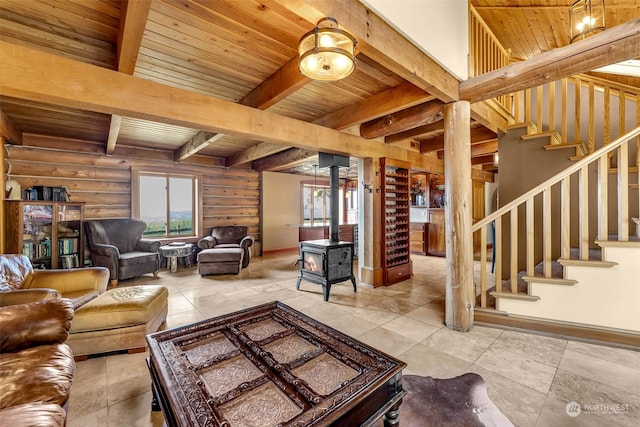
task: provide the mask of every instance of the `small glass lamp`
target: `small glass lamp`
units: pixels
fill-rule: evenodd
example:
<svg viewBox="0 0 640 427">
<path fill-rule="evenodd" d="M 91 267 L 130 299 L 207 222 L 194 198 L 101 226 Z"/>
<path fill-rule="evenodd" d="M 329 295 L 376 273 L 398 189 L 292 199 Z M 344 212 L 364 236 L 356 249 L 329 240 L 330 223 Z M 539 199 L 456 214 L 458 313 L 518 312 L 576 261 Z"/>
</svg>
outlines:
<svg viewBox="0 0 640 427">
<path fill-rule="evenodd" d="M 570 25 L 570 43 L 586 38 L 606 29 L 605 24 L 605 4 L 604 0 L 577 0 L 569 7 Z"/>
<path fill-rule="evenodd" d="M 299 69 L 301 73 L 310 79 L 324 81 L 337 81 L 350 75 L 355 68 L 356 60 L 354 54 L 356 39 L 348 33 L 338 28 L 337 22 L 334 18 L 328 17 L 319 21 L 314 29 L 301 37 L 299 44 Z"/>
</svg>

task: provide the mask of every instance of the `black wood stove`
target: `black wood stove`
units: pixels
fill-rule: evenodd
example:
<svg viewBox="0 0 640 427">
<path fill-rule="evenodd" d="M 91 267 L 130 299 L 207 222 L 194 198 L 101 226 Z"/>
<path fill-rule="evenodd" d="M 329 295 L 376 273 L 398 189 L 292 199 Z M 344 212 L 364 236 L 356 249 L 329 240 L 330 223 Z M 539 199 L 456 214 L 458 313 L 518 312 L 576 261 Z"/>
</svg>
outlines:
<svg viewBox="0 0 640 427">
<path fill-rule="evenodd" d="M 339 212 L 339 166 L 349 166 L 349 158 L 344 156 L 336 156 L 331 154 L 319 153 L 319 159 L 320 167 L 330 166 L 330 239 L 312 240 L 299 242 L 299 258 L 300 270 L 297 281 L 296 289 L 299 289 L 301 280 L 304 279 L 313 283 L 322 285 L 324 301 L 328 301 L 331 285 L 351 279 L 355 291 L 357 290 L 355 278 L 353 274 L 353 259 L 354 243 L 339 241 L 339 226 L 338 222 Z"/>
</svg>

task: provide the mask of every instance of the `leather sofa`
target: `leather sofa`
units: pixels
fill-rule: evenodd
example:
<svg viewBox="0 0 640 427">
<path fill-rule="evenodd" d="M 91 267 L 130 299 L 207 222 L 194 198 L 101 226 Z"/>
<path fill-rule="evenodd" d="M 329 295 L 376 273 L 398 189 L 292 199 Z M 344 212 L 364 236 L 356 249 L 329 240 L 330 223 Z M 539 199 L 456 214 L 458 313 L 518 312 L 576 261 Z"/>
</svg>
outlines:
<svg viewBox="0 0 640 427">
<path fill-rule="evenodd" d="M 0 420 L 0 424 L 13 427 L 24 426 L 64 426 L 66 419 L 66 409 L 75 370 L 74 356 L 70 347 L 65 344 L 74 314 L 73 302 L 63 298 L 55 298 L 42 301 L 4 306 L 0 307 Z"/>
<path fill-rule="evenodd" d="M 116 286 L 118 281 L 140 276 L 151 272 L 156 278 L 160 267 L 160 258 L 158 250 L 161 245 L 159 240 L 143 238 L 143 233 L 146 228 L 146 223 L 140 220 L 132 219 L 104 219 L 100 220 L 85 220 L 85 229 L 93 266 L 102 266 L 108 268 L 110 273 L 110 286 Z"/>
<path fill-rule="evenodd" d="M 202 250 L 197 254 L 198 267 L 198 271 L 201 276 L 209 274 L 238 274 L 241 268 L 245 268 L 249 265 L 251 257 L 251 252 L 249 248 L 253 245 L 254 241 L 253 236 L 248 235 L 248 227 L 244 226 L 220 226 L 211 228 L 210 235 L 203 238 L 198 241 L 198 247 Z"/>
</svg>

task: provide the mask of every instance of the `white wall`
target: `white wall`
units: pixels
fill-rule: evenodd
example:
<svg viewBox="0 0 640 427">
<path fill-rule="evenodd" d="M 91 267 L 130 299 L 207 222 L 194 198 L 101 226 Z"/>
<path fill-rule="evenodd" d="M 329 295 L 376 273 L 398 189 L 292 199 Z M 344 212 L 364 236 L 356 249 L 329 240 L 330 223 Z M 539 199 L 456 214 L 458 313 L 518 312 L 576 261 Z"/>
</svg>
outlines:
<svg viewBox="0 0 640 427">
<path fill-rule="evenodd" d="M 298 248 L 298 228 L 294 225 L 301 224 L 300 185 L 301 181 L 309 180 L 308 176 L 269 172 L 263 172 L 263 230 L 262 251 L 293 248 Z"/>
<path fill-rule="evenodd" d="M 398 31 L 411 40 L 431 57 L 461 80 L 466 80 L 468 76 L 468 9 L 467 0 L 361 0 L 361 2 L 369 7 L 382 17 Z"/>
</svg>

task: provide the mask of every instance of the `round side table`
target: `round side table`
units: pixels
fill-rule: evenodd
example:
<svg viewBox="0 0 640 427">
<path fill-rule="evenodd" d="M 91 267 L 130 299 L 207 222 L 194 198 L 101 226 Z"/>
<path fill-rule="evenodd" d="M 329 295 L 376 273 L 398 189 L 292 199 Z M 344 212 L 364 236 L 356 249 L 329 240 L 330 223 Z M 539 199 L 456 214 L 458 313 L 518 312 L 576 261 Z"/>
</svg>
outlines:
<svg viewBox="0 0 640 427">
<path fill-rule="evenodd" d="M 168 259 L 168 267 L 171 272 L 177 272 L 177 257 L 187 257 L 185 261 L 186 266 L 191 266 L 191 256 L 194 251 L 193 244 L 189 243 L 187 243 L 180 245 L 164 245 L 159 248 L 160 255 Z"/>
</svg>

